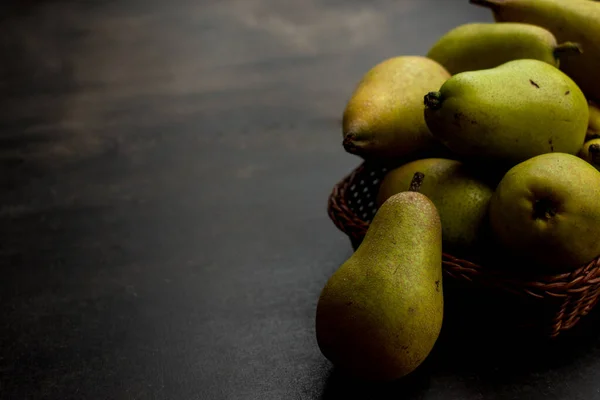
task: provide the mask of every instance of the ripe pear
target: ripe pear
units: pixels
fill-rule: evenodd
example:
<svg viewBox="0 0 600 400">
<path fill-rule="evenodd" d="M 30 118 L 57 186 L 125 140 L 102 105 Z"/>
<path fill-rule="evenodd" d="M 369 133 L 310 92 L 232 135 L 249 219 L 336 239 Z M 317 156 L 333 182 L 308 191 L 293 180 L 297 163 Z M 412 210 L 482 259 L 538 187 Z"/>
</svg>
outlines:
<svg viewBox="0 0 600 400">
<path fill-rule="evenodd" d="M 589 120 L 587 134 L 588 139 L 596 138 L 600 138 L 600 110 L 599 106 L 594 103 L 590 101 L 589 104 Z"/>
<path fill-rule="evenodd" d="M 493 68 L 509 61 L 520 59 L 536 59 L 557 67 L 559 63 L 559 57 L 566 52 L 580 53 L 581 49 L 577 44 L 569 42 L 558 45 L 555 37 L 551 32 L 543 28 L 530 24 L 505 22 L 507 23 L 470 23 L 459 26 L 451 30 L 440 38 L 429 51 L 427 56 L 441 64 L 453 75 L 461 72 Z"/>
<path fill-rule="evenodd" d="M 347 152 L 366 158 L 388 159 L 402 157 L 418 152 L 424 151 L 439 145 L 427 128 L 422 113 L 422 94 L 436 89 L 451 76 L 440 64 L 423 56 L 399 56 L 382 61 L 365 74 L 355 89 L 345 108 L 343 116 L 343 146 Z"/>
<path fill-rule="evenodd" d="M 382 181 L 377 198 L 377 206 L 381 205 L 389 198 L 397 193 L 408 191 L 414 175 L 419 172 L 425 175 L 418 191 L 427 196 L 435 205 L 439 213 L 442 224 L 442 234 L 444 250 L 454 253 L 476 248 L 488 219 L 487 213 L 489 202 L 496 185 L 488 182 L 480 176 L 474 168 L 460 161 L 438 158 L 430 158 L 411 162 L 388 172 Z"/>
<path fill-rule="evenodd" d="M 536 155 L 552 152 L 563 152 L 575 155 L 582 147 L 588 126 L 589 110 L 586 98 L 577 85 L 565 74 L 555 67 L 538 60 L 523 59 L 508 62 L 492 69 L 465 72 L 455 75 L 444 83 L 438 92 L 428 93 L 425 97 L 425 120 L 432 134 L 437 137 L 452 151 L 462 157 L 489 160 L 512 166 Z"/>
<path fill-rule="evenodd" d="M 365 380 L 386 381 L 395 380 L 412 372 L 426 359 L 437 339 L 442 325 L 443 313 L 441 226 L 438 212 L 432 202 L 424 195 L 417 192 L 409 191 L 392 196 L 379 208 L 362 242 L 356 251 L 330 278 L 321 292 L 316 311 L 316 336 L 321 352 L 336 366 L 352 375 Z"/>
<path fill-rule="evenodd" d="M 600 138 L 596 138 L 590 140 L 586 142 L 579 153 L 579 157 L 586 161 L 600 171 Z"/>
<path fill-rule="evenodd" d="M 578 157 L 564 153 L 552 153 L 537 156 L 523 162 L 510 169 L 500 182 L 491 200 L 489 213 L 492 232 L 501 244 L 528 260 L 545 267 L 548 272 L 560 272 L 574 269 L 588 263 L 600 254 L 600 172 Z"/>
<path fill-rule="evenodd" d="M 598 76 L 600 69 L 600 3 L 586 0 L 471 0 L 472 3 L 484 6 L 492 9 L 496 22 L 521 22 L 533 24 L 547 29 L 553 33 L 559 42 L 571 41 L 579 43 L 583 51 L 581 55 L 566 54 L 561 59 L 560 68 L 572 78 L 582 90 L 588 98 L 600 100 L 600 80 Z"/>
</svg>

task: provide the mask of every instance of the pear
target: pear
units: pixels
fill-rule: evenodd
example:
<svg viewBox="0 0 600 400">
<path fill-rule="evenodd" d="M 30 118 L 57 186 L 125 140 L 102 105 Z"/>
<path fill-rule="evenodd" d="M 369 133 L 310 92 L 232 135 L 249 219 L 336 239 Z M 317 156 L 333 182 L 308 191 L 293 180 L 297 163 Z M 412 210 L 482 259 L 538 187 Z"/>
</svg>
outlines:
<svg viewBox="0 0 600 400">
<path fill-rule="evenodd" d="M 561 59 L 560 68 L 572 78 L 582 90 L 588 98 L 600 100 L 600 80 L 598 76 L 600 69 L 600 3 L 586 0 L 470 0 L 471 3 L 484 6 L 492 9 L 496 22 L 521 22 L 533 24 L 547 29 L 553 33 L 559 42 L 571 41 L 579 43 L 584 53 L 576 56 L 566 54 Z"/>
<path fill-rule="evenodd" d="M 549 272 L 563 272 L 582 266 L 600 255 L 600 172 L 578 157 L 564 153 L 553 153 L 536 156 L 517 165 L 509 170 L 499 183 L 491 200 L 489 214 L 492 231 L 499 243 L 536 265 L 542 265 Z"/>
<path fill-rule="evenodd" d="M 364 75 L 354 91 L 345 108 L 343 116 L 343 145 L 346 151 L 364 158 L 392 159 L 428 150 L 439 145 L 428 130 L 422 115 L 422 94 L 437 89 L 450 75 L 443 67 L 434 61 L 422 56 L 400 56 L 385 60 L 375 66 Z"/>
<path fill-rule="evenodd" d="M 568 42 L 558 45 L 554 35 L 546 29 L 530 24 L 505 22 L 507 23 L 470 23 L 459 26 L 449 31 L 436 42 L 429 51 L 427 56 L 441 64 L 453 75 L 461 72 L 492 68 L 516 59 L 536 59 L 555 66 L 559 66 L 559 57 L 566 52 L 580 53 L 581 49 L 577 44 Z"/>
<path fill-rule="evenodd" d="M 435 205 L 439 213 L 442 224 L 442 234 L 444 250 L 455 254 L 475 249 L 482 235 L 483 229 L 488 219 L 487 213 L 489 202 L 496 185 L 489 182 L 478 174 L 474 167 L 467 165 L 460 161 L 438 158 L 431 158 L 414 161 L 388 172 L 382 181 L 376 201 L 378 206 L 397 193 L 408 191 L 414 174 L 419 172 L 425 175 L 418 191 L 427 196 Z"/>
<path fill-rule="evenodd" d="M 412 372 L 426 359 L 437 339 L 442 325 L 443 311 L 441 225 L 438 213 L 434 205 L 425 195 L 412 191 L 407 191 L 390 197 L 378 210 L 362 242 L 354 254 L 338 268 L 326 283 L 319 298 L 316 313 L 316 336 L 321 353 L 337 367 L 358 378 L 376 381 L 388 381 L 400 378 Z"/>
<path fill-rule="evenodd" d="M 524 59 L 511 61 L 491 69 L 465 72 L 455 75 L 444 83 L 438 92 L 430 92 L 425 97 L 425 120 L 432 134 L 437 137 L 452 151 L 462 157 L 494 161 L 511 166 L 534 156 L 551 152 L 577 154 L 583 144 L 588 126 L 589 110 L 587 100 L 577 85 L 565 74 L 555 67 L 539 60 Z"/>
<path fill-rule="evenodd" d="M 586 161 L 596 168 L 596 169 L 600 170 L 600 138 L 596 138 L 590 140 L 585 143 L 580 152 L 579 157 Z"/>
<path fill-rule="evenodd" d="M 600 109 L 598 105 L 590 101 L 589 104 L 589 120 L 587 134 L 588 139 L 596 138 L 600 138 Z"/>
</svg>

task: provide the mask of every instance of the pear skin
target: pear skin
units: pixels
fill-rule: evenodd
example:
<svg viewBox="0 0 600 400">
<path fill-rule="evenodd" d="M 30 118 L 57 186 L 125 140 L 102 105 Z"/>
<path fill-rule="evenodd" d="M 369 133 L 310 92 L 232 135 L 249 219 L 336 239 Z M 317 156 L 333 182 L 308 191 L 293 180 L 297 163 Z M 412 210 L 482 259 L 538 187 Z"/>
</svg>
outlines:
<svg viewBox="0 0 600 400">
<path fill-rule="evenodd" d="M 432 47 L 426 55 L 444 66 L 450 74 L 454 75 L 461 72 L 492 68 L 513 60 L 522 59 L 536 59 L 557 67 L 561 56 L 568 52 L 581 53 L 581 49 L 577 44 L 568 42 L 558 45 L 555 37 L 551 32 L 543 28 L 529 24 L 505 22 L 507 23 L 470 23 L 459 26 L 451 30 L 441 37 Z"/>
<path fill-rule="evenodd" d="M 541 265 L 550 273 L 569 271 L 584 265 L 600 255 L 600 172 L 583 160 L 573 155 L 562 153 L 551 153 L 534 157 L 513 167 L 501 180 L 491 200 L 489 213 L 492 232 L 500 244 L 524 258 L 523 265 L 530 261 L 535 265 Z"/>
<path fill-rule="evenodd" d="M 528 23 L 542 27 L 552 32 L 559 42 L 573 41 L 579 44 L 584 52 L 580 55 L 566 54 L 561 59 L 560 68 L 575 81 L 588 98 L 600 101 L 600 80 L 598 76 L 600 69 L 600 3 L 586 0 L 471 0 L 469 2 L 491 8 L 496 22 L 517 22 Z"/>
<path fill-rule="evenodd" d="M 586 142 L 579 153 L 579 157 L 586 161 L 600 171 L 600 138 L 596 138 L 590 140 Z"/>
<path fill-rule="evenodd" d="M 488 182 L 478 175 L 476 169 L 460 161 L 438 158 L 430 158 L 411 162 L 388 172 L 382 181 L 377 198 L 378 207 L 396 193 L 407 191 L 415 173 L 420 172 L 424 174 L 424 179 L 420 187 L 419 192 L 427 196 L 435 205 L 439 213 L 442 224 L 442 233 L 444 250 L 453 254 L 467 252 L 476 248 L 488 219 L 487 213 L 489 202 L 496 185 Z"/>
<path fill-rule="evenodd" d="M 417 192 L 410 191 L 391 196 L 378 210 L 361 244 L 356 251 L 329 279 L 321 292 L 316 311 L 316 336 L 321 353 L 338 368 L 358 378 L 374 381 L 392 381 L 413 372 L 426 358 L 432 349 L 439 335 L 443 320 L 442 251 L 441 223 L 436 208 L 426 196 Z"/>
<path fill-rule="evenodd" d="M 355 89 L 345 108 L 343 116 L 343 145 L 346 151 L 366 159 L 371 158 L 384 159 L 399 158 L 430 149 L 439 145 L 427 128 L 422 113 L 422 96 L 429 91 L 438 89 L 450 75 L 440 64 L 423 56 L 400 56 L 385 60 L 374 67 L 365 74 Z"/>
<path fill-rule="evenodd" d="M 589 121 L 589 108 L 585 96 L 572 79 L 558 69 L 542 61 L 525 59 L 512 61 L 491 69 L 465 72 L 455 75 L 444 83 L 438 92 L 428 93 L 425 97 L 425 120 L 432 134 L 456 154 L 464 158 L 492 161 L 512 166 L 536 155 L 553 152 L 577 154 L 583 145 Z"/>
</svg>

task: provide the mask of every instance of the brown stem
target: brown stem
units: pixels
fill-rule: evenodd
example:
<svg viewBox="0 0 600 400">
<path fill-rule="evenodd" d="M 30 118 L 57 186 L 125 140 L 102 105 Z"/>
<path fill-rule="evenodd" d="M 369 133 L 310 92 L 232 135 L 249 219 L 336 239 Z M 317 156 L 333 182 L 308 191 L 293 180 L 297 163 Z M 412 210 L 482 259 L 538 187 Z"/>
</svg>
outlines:
<svg viewBox="0 0 600 400">
<path fill-rule="evenodd" d="M 553 52 L 554 58 L 559 59 L 561 55 L 567 53 L 571 53 L 582 54 L 583 50 L 580 44 L 579 43 L 571 42 L 565 42 L 556 46 Z"/>
<path fill-rule="evenodd" d="M 420 172 L 416 172 L 413 176 L 413 177 L 410 184 L 409 191 L 415 192 L 419 192 L 423 182 L 425 176 L 424 174 Z"/>
<path fill-rule="evenodd" d="M 358 147 L 355 145 L 354 140 L 355 136 L 351 132 L 344 137 L 343 142 L 342 144 L 344 148 L 348 153 L 356 155 L 360 152 Z"/>
<path fill-rule="evenodd" d="M 436 110 L 441 108 L 443 100 L 442 96 L 440 92 L 428 92 L 424 97 L 424 103 L 426 107 L 432 110 Z"/>
</svg>

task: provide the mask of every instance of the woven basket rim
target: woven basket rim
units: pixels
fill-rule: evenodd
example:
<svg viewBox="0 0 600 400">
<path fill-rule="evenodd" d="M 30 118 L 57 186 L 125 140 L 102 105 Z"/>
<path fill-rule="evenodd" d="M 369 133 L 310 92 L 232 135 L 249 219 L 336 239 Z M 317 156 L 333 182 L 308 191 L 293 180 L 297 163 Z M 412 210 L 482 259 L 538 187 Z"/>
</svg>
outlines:
<svg viewBox="0 0 600 400">
<path fill-rule="evenodd" d="M 515 276 L 514 271 L 505 271 L 497 269 L 492 269 L 448 253 L 443 253 L 443 264 L 445 274 L 471 281 L 475 279 L 490 286 L 498 286 L 508 290 L 536 297 L 552 297 L 559 298 L 584 291 L 595 285 L 600 286 L 600 256 L 585 265 L 568 272 L 536 275 L 534 280 Z M 367 163 L 363 162 L 334 186 L 328 200 L 328 214 L 338 229 L 355 239 L 361 239 L 369 224 L 353 213 L 346 200 L 346 192 L 356 176 L 364 171 Z"/>
</svg>

